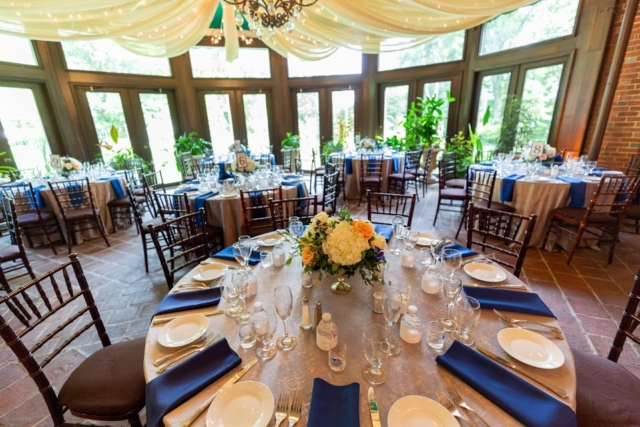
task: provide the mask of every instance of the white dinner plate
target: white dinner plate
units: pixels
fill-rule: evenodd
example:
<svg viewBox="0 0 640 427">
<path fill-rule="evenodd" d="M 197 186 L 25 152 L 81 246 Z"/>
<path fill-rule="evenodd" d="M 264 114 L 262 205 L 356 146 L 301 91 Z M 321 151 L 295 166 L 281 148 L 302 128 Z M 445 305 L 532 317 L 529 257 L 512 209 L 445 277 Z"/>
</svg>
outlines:
<svg viewBox="0 0 640 427">
<path fill-rule="evenodd" d="M 189 314 L 180 316 L 169 322 L 160 330 L 157 337 L 160 344 L 165 347 L 178 347 L 190 344 L 200 339 L 207 330 L 209 323 L 207 317 L 201 314 Z"/>
<path fill-rule="evenodd" d="M 449 411 L 444 407 L 435 401 L 425 397 L 412 395 L 403 397 L 398 400 L 391 406 L 388 416 L 388 427 L 460 427 L 460 425 Z"/>
<path fill-rule="evenodd" d="M 419 246 L 430 246 L 433 236 L 427 233 L 419 233 L 418 235 L 418 239 L 416 243 Z"/>
<path fill-rule="evenodd" d="M 209 263 L 211 264 L 202 265 L 198 267 L 198 272 L 191 278 L 194 280 L 200 282 L 206 283 L 210 283 L 215 280 L 218 279 L 224 275 L 228 268 L 228 266 L 220 263 Z"/>
<path fill-rule="evenodd" d="M 500 331 L 497 336 L 499 344 L 505 352 L 516 359 L 528 365 L 544 369 L 554 369 L 563 365 L 565 359 L 563 353 L 553 342 L 537 333 L 528 330 L 517 328 L 507 328 Z"/>
<path fill-rule="evenodd" d="M 467 264 L 463 267 L 465 272 L 471 277 L 481 281 L 495 283 L 500 282 L 506 279 L 506 275 L 505 271 L 498 267 L 490 264 L 476 262 Z"/>
<path fill-rule="evenodd" d="M 582 177 L 583 182 L 584 181 L 598 183 L 601 179 L 601 177 L 593 176 L 586 176 Z"/>
<path fill-rule="evenodd" d="M 272 234 L 270 235 L 265 236 L 261 239 L 254 242 L 261 246 L 268 247 L 272 247 L 274 246 L 282 240 L 282 236 L 278 234 Z"/>
<path fill-rule="evenodd" d="M 233 385 L 222 392 L 213 402 L 209 408 L 206 417 L 206 427 L 266 427 L 270 422 L 274 409 L 274 398 L 272 393 L 268 387 L 260 382 L 250 381 L 243 381 Z"/>
<path fill-rule="evenodd" d="M 545 182 L 549 182 L 550 180 L 550 178 L 545 176 L 537 176 L 532 180 L 534 181 Z"/>
</svg>

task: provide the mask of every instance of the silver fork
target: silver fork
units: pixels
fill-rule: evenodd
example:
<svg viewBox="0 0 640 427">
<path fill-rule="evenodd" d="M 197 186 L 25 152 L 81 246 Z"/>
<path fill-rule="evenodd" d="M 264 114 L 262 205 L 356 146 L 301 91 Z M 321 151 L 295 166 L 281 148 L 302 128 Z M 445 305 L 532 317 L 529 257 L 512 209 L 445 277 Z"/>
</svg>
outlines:
<svg viewBox="0 0 640 427">
<path fill-rule="evenodd" d="M 471 414 L 475 416 L 481 423 L 487 427 L 491 427 L 489 425 L 475 410 L 468 406 L 454 387 L 450 379 L 445 377 L 443 382 L 444 382 L 445 387 L 449 393 L 455 404 L 467 410 Z"/>
<path fill-rule="evenodd" d="M 502 319 L 509 323 L 517 324 L 518 323 L 527 323 L 536 325 L 547 328 L 559 334 L 562 333 L 560 328 L 529 320 L 523 319 L 518 319 L 512 318 L 497 310 L 493 309 L 494 312 Z"/>
<path fill-rule="evenodd" d="M 275 416 L 275 427 L 278 427 L 285 418 L 287 418 L 287 413 L 289 405 L 289 398 L 288 393 L 282 393 L 279 397 L 276 409 Z"/>
<path fill-rule="evenodd" d="M 453 416 L 465 421 L 468 425 L 469 424 L 468 420 L 464 417 L 454 405 L 453 403 L 442 389 L 436 390 L 437 397 L 441 405 L 445 407 Z"/>
<path fill-rule="evenodd" d="M 293 427 L 300 419 L 302 410 L 302 391 L 299 389 L 294 392 L 294 393 L 291 399 L 291 403 L 290 405 L 288 423 L 289 421 L 289 427 Z"/>
</svg>

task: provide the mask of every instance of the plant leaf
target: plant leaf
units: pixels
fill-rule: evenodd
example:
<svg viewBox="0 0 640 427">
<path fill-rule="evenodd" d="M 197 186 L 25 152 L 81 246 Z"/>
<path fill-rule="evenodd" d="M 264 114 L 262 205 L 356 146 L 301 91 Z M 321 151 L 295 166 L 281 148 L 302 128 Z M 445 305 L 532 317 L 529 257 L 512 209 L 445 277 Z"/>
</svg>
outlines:
<svg viewBox="0 0 640 427">
<path fill-rule="evenodd" d="M 491 106 L 487 104 L 487 108 L 484 115 L 482 120 L 483 126 L 486 126 L 490 119 L 491 115 Z"/>
<path fill-rule="evenodd" d="M 119 137 L 118 131 L 116 127 L 113 124 L 110 130 L 110 135 L 115 144 L 117 144 Z"/>
</svg>

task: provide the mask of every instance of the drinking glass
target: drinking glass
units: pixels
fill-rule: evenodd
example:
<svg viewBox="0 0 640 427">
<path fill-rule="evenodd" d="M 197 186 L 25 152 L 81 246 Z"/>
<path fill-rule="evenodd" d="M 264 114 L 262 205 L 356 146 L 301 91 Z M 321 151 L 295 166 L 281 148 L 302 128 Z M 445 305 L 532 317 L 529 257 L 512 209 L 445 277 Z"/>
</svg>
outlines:
<svg viewBox="0 0 640 427">
<path fill-rule="evenodd" d="M 419 235 L 420 235 L 419 231 L 416 229 L 407 229 L 406 233 L 405 242 L 405 246 L 410 245 L 411 247 L 415 247 L 419 239 Z"/>
<path fill-rule="evenodd" d="M 453 338 L 470 347 L 474 343 L 474 339 L 471 337 L 470 333 L 478 323 L 481 315 L 479 302 L 474 298 L 463 295 L 455 302 L 453 309 L 453 317 L 457 328 L 452 333 Z"/>
<path fill-rule="evenodd" d="M 442 256 L 442 262 L 443 268 L 445 272 L 449 277 L 456 273 L 461 266 L 462 262 L 462 258 L 461 254 L 458 250 L 452 249 L 444 249 Z"/>
<path fill-rule="evenodd" d="M 383 290 L 384 294 L 382 300 L 383 315 L 387 324 L 389 331 L 387 347 L 387 352 L 392 356 L 397 355 L 401 352 L 401 348 L 393 338 L 392 328 L 399 318 L 402 310 L 402 293 L 393 288 L 387 288 Z"/>
<path fill-rule="evenodd" d="M 431 265 L 432 261 L 432 257 L 431 252 L 429 248 L 421 248 L 420 251 L 420 264 L 423 265 Z"/>
<path fill-rule="evenodd" d="M 328 360 L 329 366 L 332 371 L 339 372 L 343 371 L 346 367 L 347 362 L 346 355 L 346 351 L 347 347 L 344 342 L 338 342 L 336 345 L 328 350 Z"/>
<path fill-rule="evenodd" d="M 249 259 L 250 259 L 253 248 L 253 247 L 249 242 L 245 242 L 240 244 L 240 253 L 243 259 L 243 261 L 242 266 L 244 271 L 248 271 L 249 269 Z"/>
<path fill-rule="evenodd" d="M 242 244 L 238 242 L 237 242 L 232 245 L 233 254 L 236 261 L 242 266 L 244 266 L 244 258 L 242 254 L 242 250 L 241 248 Z"/>
<path fill-rule="evenodd" d="M 446 332 L 444 328 L 439 325 L 438 321 L 430 321 L 427 325 L 427 341 L 429 346 L 434 349 L 440 351 L 444 346 Z"/>
<path fill-rule="evenodd" d="M 277 346 L 271 341 L 276 332 L 277 320 L 273 309 L 269 308 L 264 308 L 265 317 L 262 319 L 257 319 L 253 317 L 251 319 L 251 325 L 253 333 L 256 337 L 257 341 L 263 346 L 256 349 L 256 355 L 263 360 L 268 360 L 274 357 L 277 352 Z"/>
<path fill-rule="evenodd" d="M 267 268 L 271 267 L 272 263 L 272 256 L 271 252 L 263 251 L 260 252 L 261 265 L 263 268 Z"/>
<path fill-rule="evenodd" d="M 292 350 L 297 344 L 297 339 L 295 336 L 289 335 L 288 330 L 287 321 L 291 314 L 293 305 L 293 299 L 291 289 L 287 286 L 280 286 L 275 288 L 274 293 L 276 314 L 284 322 L 284 335 L 277 339 L 277 346 L 283 350 L 286 351 Z"/>
<path fill-rule="evenodd" d="M 462 288 L 460 276 L 457 273 L 449 277 L 442 276 L 441 281 L 442 285 L 440 290 L 442 298 L 445 304 L 444 311 L 441 316 L 437 319 L 439 323 L 445 330 L 450 331 L 454 330 L 455 326 L 452 313 L 453 306 L 460 293 Z"/>
<path fill-rule="evenodd" d="M 390 252 L 395 255 L 400 255 L 401 251 L 398 246 L 398 242 L 403 239 L 404 221 L 403 217 L 399 216 L 395 216 L 392 222 L 395 239 L 395 243 L 394 248 L 391 249 Z"/>
<path fill-rule="evenodd" d="M 432 256 L 434 257 L 435 261 L 435 265 L 437 266 L 441 258 L 446 245 L 446 236 L 442 235 L 438 233 L 431 233 L 432 237 L 430 243 Z"/>
<path fill-rule="evenodd" d="M 597 161 L 588 161 L 587 164 L 588 174 L 591 175 L 597 166 Z"/>
<path fill-rule="evenodd" d="M 225 315 L 228 317 L 233 318 L 237 317 L 242 311 L 242 308 L 238 306 L 239 299 L 239 295 L 237 289 L 231 284 L 227 284 L 222 287 L 222 297 L 229 306 L 225 311 Z"/>
<path fill-rule="evenodd" d="M 290 226 L 290 228 L 293 234 L 293 236 L 298 238 L 302 236 L 305 230 L 305 228 L 304 224 L 300 221 L 294 221 Z"/>
<path fill-rule="evenodd" d="M 373 324 L 365 327 L 362 336 L 363 352 L 369 364 L 362 371 L 363 377 L 366 381 L 375 385 L 382 384 L 386 381 L 387 373 L 382 367 L 384 361 L 388 358 L 389 354 L 387 353 L 389 333 L 389 329 L 385 325 Z"/>
<path fill-rule="evenodd" d="M 246 275 L 242 270 L 238 270 L 233 272 L 232 279 L 233 286 L 234 286 L 238 293 L 238 295 L 242 304 L 241 307 L 243 314 L 245 311 L 246 304 L 245 300 L 247 295 L 248 282 L 247 281 Z"/>
</svg>

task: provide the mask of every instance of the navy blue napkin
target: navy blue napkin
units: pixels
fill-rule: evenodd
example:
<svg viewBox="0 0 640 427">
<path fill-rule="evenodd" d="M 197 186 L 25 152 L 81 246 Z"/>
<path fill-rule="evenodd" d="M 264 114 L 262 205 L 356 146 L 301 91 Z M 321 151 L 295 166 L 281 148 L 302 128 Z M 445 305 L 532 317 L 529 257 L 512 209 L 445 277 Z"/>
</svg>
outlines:
<svg viewBox="0 0 640 427">
<path fill-rule="evenodd" d="M 33 200 L 30 197 L 30 208 L 35 210 L 36 204 L 39 209 L 40 209 L 44 208 L 44 204 L 41 196 L 40 191 L 46 187 L 45 185 L 41 185 L 39 186 L 33 187 L 34 196 L 33 194 Z M 31 196 L 31 190 L 27 188 L 26 193 L 29 196 Z M 35 204 L 34 206 L 33 201 L 34 200 L 35 200 Z"/>
<path fill-rule="evenodd" d="M 227 260 L 236 261 L 235 257 L 233 254 L 233 248 L 234 247 L 230 246 L 215 254 L 211 256 L 213 257 Z M 251 253 L 249 260 L 249 264 L 252 265 L 258 264 L 260 261 L 260 252 L 255 250 L 254 249 Z"/>
<path fill-rule="evenodd" d="M 479 353 L 455 340 L 452 345 L 446 353 L 437 357 L 436 362 L 448 370 L 506 412 L 525 425 L 533 427 L 573 427 L 577 426 L 576 414 L 570 407 Z"/>
<path fill-rule="evenodd" d="M 218 176 L 219 181 L 223 181 L 229 178 L 234 178 L 234 175 L 226 171 L 226 162 L 219 162 L 219 178 Z"/>
<path fill-rule="evenodd" d="M 595 167 L 593 171 L 590 175 L 592 176 L 596 176 L 601 177 L 605 171 L 609 171 L 612 169 L 605 167 Z"/>
<path fill-rule="evenodd" d="M 252 207 L 264 206 L 264 197 L 262 191 L 249 191 L 245 193 L 249 196 L 250 203 Z M 257 209 L 252 209 L 251 214 L 253 219 L 267 218 L 267 213 L 266 208 L 259 208 Z"/>
<path fill-rule="evenodd" d="M 217 192 L 209 192 L 199 196 L 195 198 L 194 203 L 194 211 L 198 213 L 199 209 L 204 208 L 206 200 L 211 197 L 212 197 L 220 192 L 215 191 Z M 196 217 L 196 226 L 200 227 L 201 223 L 201 217 Z"/>
<path fill-rule="evenodd" d="M 302 198 L 306 197 L 305 186 L 303 182 L 296 182 L 286 181 L 286 180 L 281 182 L 281 185 L 286 186 L 297 186 L 298 198 Z M 301 203 L 300 201 L 300 208 L 302 209 L 306 208 L 306 202 L 302 201 Z"/>
<path fill-rule="evenodd" d="M 157 315 L 182 311 L 193 309 L 204 308 L 218 305 L 221 295 L 221 290 L 218 286 L 214 288 L 201 290 L 195 290 L 186 292 L 170 293 L 166 295 L 159 305 L 154 315 Z"/>
<path fill-rule="evenodd" d="M 345 157 L 344 161 L 345 163 L 345 174 L 349 175 L 353 173 L 353 168 L 352 163 L 353 157 Z"/>
<path fill-rule="evenodd" d="M 513 194 L 516 181 L 525 176 L 522 174 L 518 174 L 514 173 L 503 178 L 501 183 L 500 200 L 503 202 L 509 202 L 513 200 Z"/>
<path fill-rule="evenodd" d="M 565 182 L 570 184 L 570 207 L 575 208 L 580 208 L 584 207 L 585 201 L 586 183 L 580 179 L 568 177 L 558 177 L 558 179 Z"/>
<path fill-rule="evenodd" d="M 287 175 L 283 175 L 283 179 L 286 180 L 295 180 L 302 179 L 303 177 L 302 175 L 296 174 L 285 174 Z"/>
<path fill-rule="evenodd" d="M 200 181 L 196 179 L 192 180 L 190 180 L 185 182 L 185 184 L 193 184 L 195 185 L 200 184 Z"/>
<path fill-rule="evenodd" d="M 453 243 L 445 248 L 446 249 L 452 249 L 456 250 L 460 252 L 463 258 L 469 256 L 478 254 L 477 252 L 471 249 L 461 245 L 457 243 Z M 447 258 L 443 256 L 443 260 Z"/>
<path fill-rule="evenodd" d="M 467 296 L 477 299 L 482 309 L 493 309 L 537 315 L 552 317 L 556 317 L 536 293 L 515 291 L 511 290 L 489 288 L 487 287 L 477 287 L 463 286 L 464 291 Z"/>
<path fill-rule="evenodd" d="M 83 184 L 66 184 L 65 187 L 70 201 L 72 205 L 76 206 L 80 206 L 85 204 L 83 192 Z"/>
<path fill-rule="evenodd" d="M 319 378 L 314 378 L 312 395 L 310 407 L 307 427 L 360 427 L 359 408 L 360 383 L 354 383 L 343 386 L 335 386 Z"/>
<path fill-rule="evenodd" d="M 393 235 L 393 226 L 389 225 L 381 224 L 374 224 L 374 231 L 378 234 L 382 235 L 386 240 L 388 242 L 391 238 Z"/>
<path fill-rule="evenodd" d="M 115 178 L 107 177 L 105 178 L 99 178 L 100 181 L 110 181 L 115 194 L 118 199 L 126 197 L 126 194 L 123 188 L 119 178 Z"/>
<path fill-rule="evenodd" d="M 394 173 L 398 173 L 400 171 L 399 158 L 395 156 L 392 157 L 393 165 L 393 171 Z M 418 165 L 410 165 L 408 161 L 408 157 L 405 160 L 405 169 L 416 169 Z"/>
<path fill-rule="evenodd" d="M 225 375 L 242 362 L 239 356 L 230 347 L 225 337 L 214 344 L 152 380 L 146 386 L 146 415 L 148 427 L 163 427 L 162 418 L 172 410 L 194 396 L 202 390 Z"/>
</svg>

